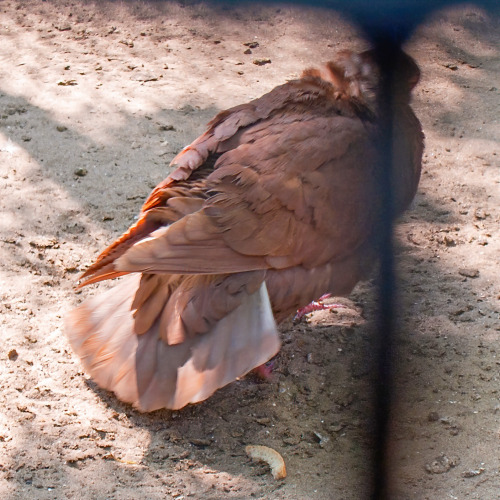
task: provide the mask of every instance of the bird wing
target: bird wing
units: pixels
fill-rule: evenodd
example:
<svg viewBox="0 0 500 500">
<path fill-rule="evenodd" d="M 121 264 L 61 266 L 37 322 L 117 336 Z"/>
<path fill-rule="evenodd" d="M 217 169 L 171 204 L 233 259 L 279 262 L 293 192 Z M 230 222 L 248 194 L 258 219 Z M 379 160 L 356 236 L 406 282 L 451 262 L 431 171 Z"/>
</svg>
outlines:
<svg viewBox="0 0 500 500">
<path fill-rule="evenodd" d="M 322 173 L 333 164 L 344 148 L 344 139 L 351 134 L 350 143 L 367 134 L 361 125 L 359 116 L 365 114 L 363 120 L 371 114 L 358 103 L 354 106 L 330 84 L 317 76 L 308 76 L 280 86 L 258 99 L 220 113 L 209 124 L 207 131 L 181 152 L 171 163 L 175 170 L 155 188 L 144 204 L 136 224 L 104 251 L 82 276 L 87 279 L 82 285 L 113 277 L 130 271 L 118 271 L 113 262 L 135 247 L 130 257 L 137 254 L 138 248 L 144 249 L 152 246 L 150 242 L 162 236 L 165 242 L 175 239 L 177 251 L 185 250 L 184 244 L 190 245 L 190 257 L 185 255 L 185 267 L 174 263 L 171 271 L 166 267 L 160 272 L 191 272 L 233 272 L 245 269 L 262 269 L 275 264 L 261 258 L 268 253 L 266 244 L 255 256 L 243 256 L 233 244 L 237 233 L 234 224 L 227 239 L 219 237 L 229 229 L 223 224 L 220 209 L 231 206 L 233 217 L 238 213 L 245 218 L 240 221 L 230 220 L 240 228 L 247 224 L 256 224 L 262 218 L 263 228 L 260 232 L 259 242 L 263 243 L 262 232 L 270 226 L 278 238 L 292 225 L 292 235 L 301 233 L 296 227 L 305 211 L 315 212 L 315 218 L 321 217 L 321 211 L 304 205 L 312 202 L 323 183 Z M 305 176 L 311 182 L 303 188 L 302 206 L 294 214 L 292 201 L 294 186 L 299 186 Z M 260 197 L 267 196 L 271 194 L 266 206 L 275 205 L 279 210 L 265 214 L 254 208 Z M 248 211 L 237 204 L 249 183 L 253 189 L 247 193 Z M 199 260 L 212 261 L 219 259 L 219 270 L 202 267 Z M 346 128 L 359 127 L 353 137 L 352 132 L 341 132 L 343 121 L 349 122 Z M 241 177 L 246 185 L 229 186 L 230 178 Z M 282 190 L 288 198 L 284 206 L 278 195 Z M 304 158 L 310 164 L 302 176 Z M 207 200 L 207 194 L 219 195 Z M 225 164 L 220 176 L 215 174 Z M 178 257 L 170 255 L 172 263 Z M 339 139 L 333 137 L 340 132 Z"/>
<path fill-rule="evenodd" d="M 373 215 L 372 176 L 374 148 L 365 125 L 358 119 L 340 116 L 330 117 L 297 115 L 292 122 L 283 122 L 290 117 L 275 117 L 248 130 L 240 137 L 242 144 L 220 156 L 213 172 L 206 179 L 206 188 L 209 195 L 200 208 L 170 224 L 164 225 L 130 247 L 112 263 L 116 272 L 175 273 L 184 274 L 217 274 L 303 265 L 309 267 L 348 255 L 361 243 L 372 222 Z"/>
</svg>

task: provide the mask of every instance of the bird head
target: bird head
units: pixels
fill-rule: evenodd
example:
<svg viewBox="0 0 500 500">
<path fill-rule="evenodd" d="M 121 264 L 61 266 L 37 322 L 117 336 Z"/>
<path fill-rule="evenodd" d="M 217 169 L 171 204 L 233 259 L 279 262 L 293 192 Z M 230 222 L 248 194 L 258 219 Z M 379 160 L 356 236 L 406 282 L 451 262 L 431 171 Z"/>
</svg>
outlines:
<svg viewBox="0 0 500 500">
<path fill-rule="evenodd" d="M 339 52 L 335 60 L 327 62 L 319 68 L 312 68 L 304 71 L 303 76 L 318 77 L 332 85 L 340 97 L 362 101 L 372 109 L 376 108 L 377 91 L 380 84 L 380 70 L 376 60 L 376 53 L 372 50 L 357 53 L 347 50 Z M 400 50 L 395 56 L 394 66 L 395 70 L 394 89 L 393 96 L 397 99 L 408 100 L 411 91 L 419 81 L 420 71 L 413 58 Z"/>
</svg>

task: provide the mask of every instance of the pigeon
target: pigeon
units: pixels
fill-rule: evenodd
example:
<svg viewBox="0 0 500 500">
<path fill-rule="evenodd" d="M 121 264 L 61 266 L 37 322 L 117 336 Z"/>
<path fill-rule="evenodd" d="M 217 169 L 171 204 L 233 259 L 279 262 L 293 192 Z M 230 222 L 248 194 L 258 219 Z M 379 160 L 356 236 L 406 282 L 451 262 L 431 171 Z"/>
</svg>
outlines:
<svg viewBox="0 0 500 500">
<path fill-rule="evenodd" d="M 368 279 L 377 257 L 377 221 L 382 209 L 378 188 L 380 116 L 376 101 L 381 76 L 372 51 L 357 53 L 342 50 L 335 59 L 277 87 L 261 97 L 216 114 L 204 133 L 172 159 L 170 175 L 157 185 L 146 200 L 134 225 L 100 254 L 81 277 L 80 286 L 123 276 L 114 287 L 81 303 L 66 319 L 65 332 L 73 349 L 96 384 L 143 412 L 164 408 L 176 409 L 208 399 L 214 392 L 270 360 L 281 348 L 277 324 L 322 295 L 347 296 L 359 280 Z M 424 137 L 421 126 L 410 105 L 411 91 L 419 80 L 420 72 L 413 58 L 401 51 L 397 56 L 393 97 L 394 217 L 402 213 L 412 201 L 419 183 Z"/>
</svg>

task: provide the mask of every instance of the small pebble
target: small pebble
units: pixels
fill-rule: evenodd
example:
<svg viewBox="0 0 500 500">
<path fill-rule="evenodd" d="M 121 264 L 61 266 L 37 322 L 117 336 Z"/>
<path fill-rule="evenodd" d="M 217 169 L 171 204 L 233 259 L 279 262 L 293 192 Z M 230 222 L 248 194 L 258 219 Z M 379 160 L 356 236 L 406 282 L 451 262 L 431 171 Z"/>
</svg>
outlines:
<svg viewBox="0 0 500 500">
<path fill-rule="evenodd" d="M 337 433 L 343 430 L 346 425 L 347 424 L 342 423 L 338 423 L 340 424 L 332 425 L 330 426 L 330 430 L 333 432 Z"/>
<path fill-rule="evenodd" d="M 318 432 L 313 432 L 315 439 L 318 442 L 320 447 L 323 448 L 330 440 L 331 439 L 327 436 L 325 436 Z"/>
<path fill-rule="evenodd" d="M 462 268 L 458 270 L 458 273 L 462 276 L 472 278 L 477 278 L 479 275 L 480 274 L 478 269 L 472 268 Z"/>
<path fill-rule="evenodd" d="M 62 80 L 57 82 L 57 85 L 62 86 L 74 86 L 78 85 L 77 81 L 75 79 L 71 79 L 69 80 Z"/>
<path fill-rule="evenodd" d="M 159 128 L 160 131 L 174 131 L 176 130 L 174 126 L 170 124 L 160 124 L 158 128 Z"/>
<path fill-rule="evenodd" d="M 261 58 L 253 60 L 253 64 L 260 66 L 262 66 L 271 63 L 271 59 L 267 58 Z"/>
<path fill-rule="evenodd" d="M 439 420 L 439 414 L 436 412 L 430 412 L 427 418 L 429 422 L 435 422 Z"/>
<path fill-rule="evenodd" d="M 82 177 L 86 176 L 88 172 L 87 169 L 86 169 L 82 167 L 78 167 L 74 172 L 75 175 L 81 177 Z"/>
<path fill-rule="evenodd" d="M 448 235 L 445 235 L 443 239 L 444 244 L 449 247 L 454 246 L 456 246 L 456 242 L 455 239 Z"/>
<path fill-rule="evenodd" d="M 301 438 L 298 434 L 297 436 L 283 438 L 283 443 L 289 446 L 294 446 L 299 444 L 301 440 Z"/>
<path fill-rule="evenodd" d="M 198 447 L 206 447 L 211 445 L 212 444 L 211 440 L 207 439 L 202 439 L 194 438 L 190 440 L 191 444 Z"/>
<path fill-rule="evenodd" d="M 476 208 L 474 215 L 477 220 L 484 220 L 489 214 L 485 212 L 485 210 L 478 208 L 477 210 Z"/>
<path fill-rule="evenodd" d="M 271 421 L 271 419 L 267 417 L 264 417 L 260 418 L 256 418 L 255 421 L 261 425 L 268 425 Z"/>
<path fill-rule="evenodd" d="M 432 474 L 442 474 L 448 472 L 451 468 L 455 467 L 460 463 L 460 459 L 457 457 L 447 457 L 446 455 L 442 455 L 437 458 L 432 462 L 425 465 L 425 470 Z"/>
<path fill-rule="evenodd" d="M 462 477 L 466 478 L 470 478 L 478 476 L 484 472 L 485 470 L 482 466 L 481 468 L 473 470 L 466 471 L 462 473 Z"/>
<path fill-rule="evenodd" d="M 130 78 L 130 80 L 134 81 L 145 82 L 156 81 L 163 76 L 161 75 L 157 75 L 150 73 L 144 72 L 140 72 L 138 73 L 134 73 Z"/>
</svg>

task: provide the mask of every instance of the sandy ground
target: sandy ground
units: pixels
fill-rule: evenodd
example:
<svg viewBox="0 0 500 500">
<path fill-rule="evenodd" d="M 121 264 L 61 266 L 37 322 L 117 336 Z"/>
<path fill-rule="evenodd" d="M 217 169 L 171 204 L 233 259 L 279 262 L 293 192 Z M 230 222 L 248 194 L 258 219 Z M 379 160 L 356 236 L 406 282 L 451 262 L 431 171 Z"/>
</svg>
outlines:
<svg viewBox="0 0 500 500">
<path fill-rule="evenodd" d="M 190 2 L 139 2 L 9 1 L 0 2 L 0 299 L 2 347 L 0 354 L 0 497 L 4 499 L 128 499 L 193 498 L 216 499 L 362 499 L 369 480 L 371 372 L 370 357 L 375 306 L 372 283 L 361 284 L 345 302 L 352 309 L 315 313 L 302 323 L 283 327 L 283 346 L 271 382 L 259 383 L 249 376 L 225 388 L 204 403 L 175 412 L 140 414 L 94 385 L 83 372 L 61 331 L 64 314 L 99 287 L 74 293 L 75 279 L 106 245 L 129 226 L 151 188 L 168 174 L 168 163 L 179 150 L 197 136 L 216 111 L 261 95 L 311 64 L 329 59 L 337 49 L 365 47 L 356 30 L 334 12 L 301 8 L 216 9 Z M 397 258 L 400 275 L 400 328 L 397 341 L 398 401 L 392 429 L 393 499 L 491 499 L 500 497 L 499 301 L 500 297 L 499 181 L 500 153 L 500 19 L 472 7 L 437 13 L 418 29 L 407 48 L 422 68 L 423 77 L 415 93 L 414 106 L 427 136 L 422 182 L 416 200 L 397 228 Z M 252 463 L 243 452 L 246 444 L 266 444 L 281 452 L 287 464 L 288 478 L 275 482 L 265 466 Z M 272 62 L 257 66 L 253 61 L 267 58 Z"/>
</svg>

